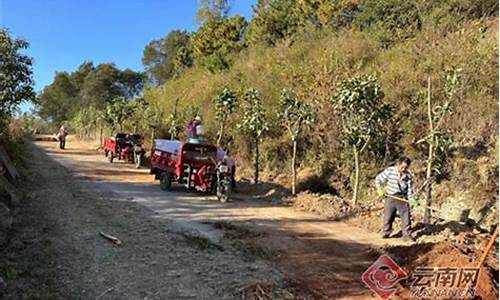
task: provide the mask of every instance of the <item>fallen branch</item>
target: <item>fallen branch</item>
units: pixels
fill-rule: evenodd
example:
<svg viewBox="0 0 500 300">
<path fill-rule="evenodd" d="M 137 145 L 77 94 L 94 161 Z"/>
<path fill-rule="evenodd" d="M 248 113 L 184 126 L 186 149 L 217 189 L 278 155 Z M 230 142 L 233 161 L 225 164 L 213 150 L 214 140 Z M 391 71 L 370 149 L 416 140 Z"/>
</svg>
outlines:
<svg viewBox="0 0 500 300">
<path fill-rule="evenodd" d="M 114 287 L 112 287 L 108 289 L 95 298 L 95 300 L 97 300 L 104 296 L 106 294 L 114 289 Z"/>
<path fill-rule="evenodd" d="M 117 245 L 120 245 L 121 243 L 121 241 L 117 238 L 111 235 L 107 234 L 103 232 L 99 232 L 100 235 L 105 238 Z"/>
</svg>

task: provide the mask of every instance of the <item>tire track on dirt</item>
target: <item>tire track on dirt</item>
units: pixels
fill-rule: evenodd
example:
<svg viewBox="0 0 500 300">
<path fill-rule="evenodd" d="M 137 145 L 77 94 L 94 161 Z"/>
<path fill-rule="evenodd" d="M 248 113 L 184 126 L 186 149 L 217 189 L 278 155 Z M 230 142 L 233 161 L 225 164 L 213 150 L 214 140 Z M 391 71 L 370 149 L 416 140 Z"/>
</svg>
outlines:
<svg viewBox="0 0 500 300">
<path fill-rule="evenodd" d="M 193 229 L 210 238 L 219 239 L 222 234 L 206 223 L 225 221 L 246 226 L 254 226 L 257 230 L 266 232 L 267 236 L 255 242 L 259 245 L 277 250 L 281 255 L 271 259 L 302 289 L 307 290 L 317 298 L 334 299 L 369 298 L 371 294 L 360 280 L 361 275 L 377 257 L 378 253 L 372 249 L 388 244 L 376 234 L 341 222 L 330 222 L 322 220 L 316 215 L 298 211 L 291 208 L 256 200 L 240 201 L 223 204 L 218 203 L 214 197 L 186 192 L 181 188 L 170 192 L 161 191 L 147 170 L 140 170 L 132 174 L 128 173 L 132 167 L 122 163 L 112 164 L 106 162 L 104 156 L 92 150 L 85 150 L 85 146 L 75 142 L 73 151 L 71 148 L 62 153 L 49 143 L 37 143 L 55 159 L 65 165 L 78 176 L 90 179 L 93 186 L 98 190 L 116 193 L 128 201 L 138 203 L 154 212 L 156 217 L 172 220 L 183 230 Z M 116 174 L 125 171 L 121 176 Z M 94 175 L 96 169 L 100 170 Z"/>
</svg>

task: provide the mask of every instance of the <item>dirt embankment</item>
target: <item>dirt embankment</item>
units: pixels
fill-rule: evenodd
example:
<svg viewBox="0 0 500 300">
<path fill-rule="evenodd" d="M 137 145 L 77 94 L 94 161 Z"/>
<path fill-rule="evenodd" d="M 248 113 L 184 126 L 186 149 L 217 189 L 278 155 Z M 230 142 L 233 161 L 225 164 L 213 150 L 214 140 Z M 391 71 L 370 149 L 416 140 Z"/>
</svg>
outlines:
<svg viewBox="0 0 500 300">
<path fill-rule="evenodd" d="M 400 246 L 390 247 L 386 249 L 387 253 L 400 264 L 408 274 L 412 274 L 419 267 L 464 268 L 475 268 L 482 251 L 473 250 L 466 248 L 459 248 L 454 243 L 448 242 L 442 242 L 440 243 L 428 243 L 409 246 Z M 476 299 L 498 299 L 498 267 L 498 260 L 491 258 L 480 268 L 476 288 Z M 411 298 L 410 290 L 406 287 L 396 294 L 402 299 Z"/>
</svg>

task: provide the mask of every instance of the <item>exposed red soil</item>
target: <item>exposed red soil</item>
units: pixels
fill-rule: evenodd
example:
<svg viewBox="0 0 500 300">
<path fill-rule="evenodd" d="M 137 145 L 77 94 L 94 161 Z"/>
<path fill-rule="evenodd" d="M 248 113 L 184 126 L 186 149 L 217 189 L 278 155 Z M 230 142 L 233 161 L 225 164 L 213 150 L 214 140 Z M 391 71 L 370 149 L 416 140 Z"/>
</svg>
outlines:
<svg viewBox="0 0 500 300">
<path fill-rule="evenodd" d="M 481 251 L 470 249 L 462 249 L 450 242 L 442 242 L 435 244 L 431 243 L 408 246 L 395 246 L 387 249 L 388 254 L 397 261 L 400 266 L 410 275 L 418 267 L 441 267 L 474 268 L 477 264 L 481 255 Z M 498 299 L 498 262 L 493 259 L 490 261 L 487 260 L 480 270 L 476 291 L 476 299 Z M 410 292 L 407 287 L 396 295 L 401 299 L 410 299 Z M 492 249 L 494 253 L 498 249 Z"/>
</svg>

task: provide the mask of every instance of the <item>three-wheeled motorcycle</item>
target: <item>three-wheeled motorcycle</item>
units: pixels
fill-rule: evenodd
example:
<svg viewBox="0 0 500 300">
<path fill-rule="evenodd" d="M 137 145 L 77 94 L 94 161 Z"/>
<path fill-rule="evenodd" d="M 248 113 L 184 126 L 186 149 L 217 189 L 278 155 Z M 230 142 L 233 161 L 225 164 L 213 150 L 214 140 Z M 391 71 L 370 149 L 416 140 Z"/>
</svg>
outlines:
<svg viewBox="0 0 500 300">
<path fill-rule="evenodd" d="M 211 193 L 215 193 L 221 202 L 225 202 L 229 199 L 231 191 L 230 170 L 226 163 L 222 160 L 217 159 L 217 149 L 215 146 L 203 143 L 189 142 L 185 143 L 177 140 L 172 140 L 156 139 L 152 149 L 150 173 L 155 175 L 155 179 L 160 179 L 160 188 L 164 190 L 170 190 L 172 183 L 175 182 L 184 185 L 187 189 Z"/>
<path fill-rule="evenodd" d="M 143 137 L 139 134 L 134 134 L 118 133 L 113 137 L 106 137 L 104 140 L 104 152 L 110 163 L 113 163 L 114 159 L 115 158 L 135 164 L 136 168 L 140 167 L 142 163 L 145 152 L 143 145 Z"/>
</svg>

